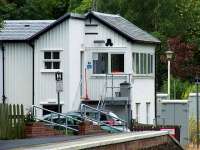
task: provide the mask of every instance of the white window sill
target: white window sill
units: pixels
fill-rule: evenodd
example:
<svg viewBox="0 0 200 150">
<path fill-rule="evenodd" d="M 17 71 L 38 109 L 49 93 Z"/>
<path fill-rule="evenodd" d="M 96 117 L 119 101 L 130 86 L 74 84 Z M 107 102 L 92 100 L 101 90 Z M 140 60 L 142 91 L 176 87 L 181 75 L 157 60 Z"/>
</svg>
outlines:
<svg viewBox="0 0 200 150">
<path fill-rule="evenodd" d="M 42 73 L 50 73 L 63 72 L 61 69 L 43 69 L 39 71 Z"/>
<path fill-rule="evenodd" d="M 118 76 L 119 74 L 119 76 L 122 75 L 122 76 L 127 75 L 126 73 L 122 72 L 117 72 L 119 73 L 108 73 L 107 76 L 112 76 L 112 75 L 113 74 L 113 76 Z M 90 76 L 106 76 L 106 74 L 93 74 Z"/>
<path fill-rule="evenodd" d="M 154 78 L 154 74 L 132 74 L 133 77 L 140 78 Z"/>
</svg>

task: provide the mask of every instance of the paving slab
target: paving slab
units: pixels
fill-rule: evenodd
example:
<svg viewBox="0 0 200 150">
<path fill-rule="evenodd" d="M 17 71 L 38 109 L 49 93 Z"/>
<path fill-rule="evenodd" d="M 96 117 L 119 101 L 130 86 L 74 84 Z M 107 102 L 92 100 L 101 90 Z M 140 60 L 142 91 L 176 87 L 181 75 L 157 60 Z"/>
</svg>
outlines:
<svg viewBox="0 0 200 150">
<path fill-rule="evenodd" d="M 49 137 L 33 138 L 22 139 L 10 140 L 0 140 L 0 150 L 18 149 L 19 149 L 23 147 L 28 147 L 26 146 L 30 147 L 42 144 L 46 144 L 61 142 L 75 140 L 77 140 L 84 137 L 89 137 L 89 135 L 87 136 L 59 136 Z"/>
<path fill-rule="evenodd" d="M 95 136 L 95 135 L 91 137 L 81 137 L 78 139 L 74 139 L 66 141 L 53 143 L 49 143 L 38 145 L 34 145 L 26 147 L 22 147 L 14 150 L 73 150 L 86 149 L 100 146 L 112 144 L 120 143 L 142 139 L 166 135 L 169 133 L 166 131 L 145 131 L 143 132 L 136 132 L 124 133 L 120 133 L 101 135 Z"/>
</svg>

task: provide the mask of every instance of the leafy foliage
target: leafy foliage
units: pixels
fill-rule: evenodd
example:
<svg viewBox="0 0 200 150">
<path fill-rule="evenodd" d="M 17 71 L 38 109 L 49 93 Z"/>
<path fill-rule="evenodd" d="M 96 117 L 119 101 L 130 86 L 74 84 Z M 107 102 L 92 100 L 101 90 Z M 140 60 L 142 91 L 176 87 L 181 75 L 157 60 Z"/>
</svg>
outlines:
<svg viewBox="0 0 200 150">
<path fill-rule="evenodd" d="M 183 41 L 180 37 L 175 37 L 177 38 L 170 38 L 168 41 L 168 43 L 169 49 L 173 51 L 174 53 L 174 57 L 172 61 L 171 62 L 171 71 L 173 75 L 173 76 L 178 77 L 184 80 L 188 80 L 186 79 L 192 80 L 196 74 L 200 74 L 200 61 L 198 61 L 199 57 L 196 56 L 200 55 L 200 54 L 197 48 L 194 44 L 189 44 Z M 167 61 L 165 55 L 161 55 L 161 60 L 166 63 Z M 196 59 L 194 58 L 197 57 Z"/>
<path fill-rule="evenodd" d="M 138 26 L 154 35 L 160 39 L 162 43 L 156 50 L 157 76 L 157 90 L 160 90 L 164 80 L 167 78 L 167 66 L 165 60 L 163 62 L 164 52 L 170 48 L 175 52 L 175 58 L 173 63 L 172 61 L 172 72 L 174 77 L 186 80 L 190 80 L 195 74 L 199 73 L 200 64 L 200 51 L 198 47 L 200 46 L 200 0 L 148 0 L 144 1 L 138 0 L 16 0 L 0 0 L 0 17 L 3 19 L 56 19 L 67 12 L 84 13 L 93 9 L 102 12 L 119 14 Z M 171 47 L 167 47 L 169 43 Z"/>
<path fill-rule="evenodd" d="M 173 99 L 188 99 L 190 92 L 192 92 L 195 87 L 194 88 L 194 84 L 189 83 L 191 82 L 180 80 L 182 79 L 173 78 L 172 76 L 170 83 L 171 87 L 170 85 L 170 95 L 171 93 L 170 98 Z M 162 91 L 166 93 L 167 93 L 168 84 L 167 80 L 165 80 L 163 85 L 162 87 Z"/>
</svg>

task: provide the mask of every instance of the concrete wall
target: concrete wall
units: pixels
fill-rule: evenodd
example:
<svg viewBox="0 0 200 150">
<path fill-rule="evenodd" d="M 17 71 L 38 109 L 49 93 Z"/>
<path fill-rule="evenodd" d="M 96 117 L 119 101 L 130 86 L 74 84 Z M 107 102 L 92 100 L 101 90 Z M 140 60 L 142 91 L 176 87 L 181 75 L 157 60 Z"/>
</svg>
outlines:
<svg viewBox="0 0 200 150">
<path fill-rule="evenodd" d="M 25 109 L 30 107 L 32 103 L 32 49 L 28 44 L 24 43 L 4 43 L 5 49 L 5 96 L 7 97 L 6 101 L 7 103 L 16 104 L 23 104 L 25 107 Z"/>
<path fill-rule="evenodd" d="M 158 100 L 157 107 L 158 107 L 157 116 L 157 120 L 159 125 L 177 125 L 181 126 L 180 133 L 180 143 L 183 145 L 185 145 L 189 143 L 189 123 L 188 125 L 189 119 L 189 104 L 187 100 Z"/>
<path fill-rule="evenodd" d="M 197 94 L 195 93 L 190 93 L 189 98 L 189 117 L 195 119 L 196 121 L 197 107 Z M 199 94 L 199 101 L 200 99 L 200 92 Z M 200 101 L 199 103 L 199 109 L 200 107 Z M 199 112 L 200 114 L 200 109 Z"/>
</svg>

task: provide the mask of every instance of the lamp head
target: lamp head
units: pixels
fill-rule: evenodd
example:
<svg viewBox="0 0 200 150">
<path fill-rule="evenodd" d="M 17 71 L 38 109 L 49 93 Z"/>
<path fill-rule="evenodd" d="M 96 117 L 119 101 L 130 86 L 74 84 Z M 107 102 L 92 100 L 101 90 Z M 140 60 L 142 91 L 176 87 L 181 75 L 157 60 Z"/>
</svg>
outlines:
<svg viewBox="0 0 200 150">
<path fill-rule="evenodd" d="M 165 52 L 166 56 L 168 60 L 171 60 L 174 52 L 169 50 Z"/>
</svg>

